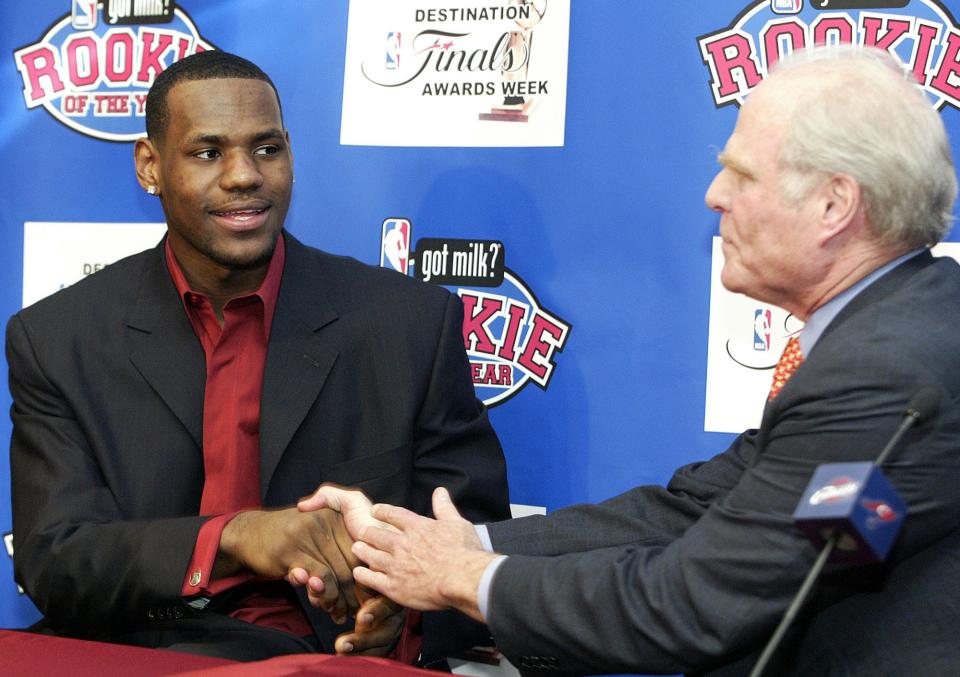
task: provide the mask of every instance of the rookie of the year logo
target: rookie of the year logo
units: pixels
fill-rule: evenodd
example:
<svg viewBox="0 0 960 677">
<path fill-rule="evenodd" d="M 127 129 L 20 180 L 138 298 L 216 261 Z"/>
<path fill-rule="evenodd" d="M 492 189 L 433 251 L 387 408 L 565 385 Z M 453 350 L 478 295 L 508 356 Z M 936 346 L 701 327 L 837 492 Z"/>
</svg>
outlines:
<svg viewBox="0 0 960 677">
<path fill-rule="evenodd" d="M 73 0 L 72 11 L 57 19 L 40 39 L 13 52 L 23 86 L 22 94 L 27 108 L 43 107 L 58 121 L 83 134 L 108 141 L 132 141 L 144 135 L 145 96 L 155 77 L 173 62 L 193 53 L 215 48 L 203 39 L 190 17 L 170 0 L 103 0 L 99 2 Z"/>
<path fill-rule="evenodd" d="M 740 104 L 751 90 L 758 85 L 782 56 L 794 50 L 813 45 L 844 43 L 862 44 L 889 50 L 897 55 L 932 98 L 934 107 L 940 109 L 946 104 L 960 109 L 960 30 L 948 10 L 936 0 L 845 0 L 830 2 L 814 0 L 805 4 L 796 0 L 758 0 L 745 8 L 729 27 L 697 38 L 701 55 L 710 72 L 710 84 L 716 106 Z"/>
<path fill-rule="evenodd" d="M 412 250 L 412 224 L 407 218 L 391 217 L 382 223 L 380 265 L 418 278 L 423 282 L 445 286 L 459 295 L 464 309 L 462 332 L 477 397 L 490 406 L 505 402 L 532 381 L 543 389 L 547 389 L 556 367 L 556 357 L 566 343 L 571 326 L 541 305 L 532 291 L 520 276 L 505 266 L 505 247 L 501 241 L 440 238 L 422 238 L 417 241 L 416 252 Z"/>
</svg>

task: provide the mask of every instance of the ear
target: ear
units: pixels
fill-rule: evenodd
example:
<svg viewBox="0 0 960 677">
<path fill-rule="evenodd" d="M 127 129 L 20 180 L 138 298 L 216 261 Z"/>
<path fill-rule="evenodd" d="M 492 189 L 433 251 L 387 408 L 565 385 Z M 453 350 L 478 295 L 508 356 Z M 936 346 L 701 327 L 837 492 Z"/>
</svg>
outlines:
<svg viewBox="0 0 960 677">
<path fill-rule="evenodd" d="M 145 191 L 149 191 L 150 187 L 154 187 L 162 194 L 163 187 L 160 183 L 159 159 L 156 146 L 149 138 L 140 138 L 135 142 L 134 151 L 135 168 L 138 181 Z"/>
<path fill-rule="evenodd" d="M 842 234 L 852 234 L 862 215 L 862 193 L 860 185 L 852 176 L 845 174 L 838 174 L 829 178 L 819 189 L 817 206 L 819 222 L 819 243 L 822 245 Z"/>
</svg>

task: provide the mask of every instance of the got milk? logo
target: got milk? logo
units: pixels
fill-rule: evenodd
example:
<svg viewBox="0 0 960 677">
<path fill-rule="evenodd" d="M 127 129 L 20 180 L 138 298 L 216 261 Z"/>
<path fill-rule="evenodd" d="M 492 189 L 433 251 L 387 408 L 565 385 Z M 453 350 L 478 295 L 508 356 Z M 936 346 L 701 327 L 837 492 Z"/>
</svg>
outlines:
<svg viewBox="0 0 960 677">
<path fill-rule="evenodd" d="M 936 110 L 948 105 L 960 109 L 960 29 L 949 11 L 937 0 L 769 0 L 757 0 L 749 5 L 725 28 L 698 38 L 701 55 L 710 72 L 710 84 L 716 106 L 740 105 L 747 94 L 763 80 L 779 59 L 791 51 L 813 45 L 847 43 L 861 44 L 886 49 L 896 54 L 930 96 Z"/>
<path fill-rule="evenodd" d="M 567 341 L 571 325 L 543 307 L 529 287 L 518 274 L 505 266 L 505 246 L 501 241 L 440 238 L 422 238 L 417 241 L 415 252 L 411 251 L 412 225 L 408 219 L 390 217 L 383 222 L 381 233 L 381 265 L 405 274 L 412 270 L 413 276 L 427 283 L 445 286 L 460 296 L 464 309 L 462 333 L 477 396 L 489 406 L 501 404 L 516 394 L 531 382 L 543 389 L 547 389 L 556 367 L 555 359 Z"/>
<path fill-rule="evenodd" d="M 59 122 L 85 135 L 109 141 L 132 141 L 144 135 L 144 118 L 147 92 L 158 74 L 173 62 L 197 52 L 213 49 L 213 45 L 204 39 L 186 12 L 170 0 L 73 0 L 69 11 L 53 23 L 40 39 L 15 51 L 14 58 L 22 80 L 24 101 L 28 109 L 42 107 Z"/>
</svg>

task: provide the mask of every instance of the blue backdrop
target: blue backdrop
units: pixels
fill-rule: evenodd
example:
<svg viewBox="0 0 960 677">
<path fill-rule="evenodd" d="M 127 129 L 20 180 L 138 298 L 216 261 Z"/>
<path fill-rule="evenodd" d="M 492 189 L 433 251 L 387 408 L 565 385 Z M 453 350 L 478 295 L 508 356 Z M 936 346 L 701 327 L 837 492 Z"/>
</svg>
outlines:
<svg viewBox="0 0 960 677">
<path fill-rule="evenodd" d="M 507 267 L 521 275 L 542 306 L 572 326 L 547 388 L 530 385 L 490 412 L 507 454 L 512 501 L 555 508 L 576 502 L 601 500 L 640 483 L 664 483 L 678 465 L 723 451 L 732 436 L 704 431 L 711 248 L 718 218 L 704 207 L 703 195 L 717 168 L 715 156 L 734 126 L 737 106 L 717 106 L 698 38 L 726 29 L 759 3 L 769 15 L 770 3 L 745 0 L 573 0 L 570 15 L 565 140 L 563 147 L 505 148 L 344 146 L 339 143 L 348 17 L 348 0 L 182 0 L 179 4 L 210 44 L 247 56 L 272 75 L 281 94 L 294 149 L 297 181 L 287 226 L 299 239 L 321 248 L 379 264 L 381 224 L 388 216 L 406 216 L 413 224 L 415 240 L 425 236 L 503 241 Z M 134 179 L 131 143 L 100 140 L 67 127 L 42 108 L 27 108 L 14 51 L 36 41 L 72 8 L 69 0 L 36 0 L 0 4 L 0 263 L 0 315 L 9 316 L 21 307 L 23 228 L 26 221 L 101 222 L 162 222 L 159 203 L 141 190 Z M 0 627 L 23 627 L 37 618 L 31 603 L 16 592 L 10 559 L 0 556 Z M 907 8 L 882 10 L 926 15 L 936 6 L 953 22 L 960 0 L 911 2 Z M 0 468 L 0 531 L 11 531 L 8 467 Z M 960 140 L 958 111 L 948 103 L 941 112 L 954 140 Z M 4 368 L 0 405 L 9 406 Z M 9 420 L 1 420 L 0 439 L 9 438 Z"/>
</svg>

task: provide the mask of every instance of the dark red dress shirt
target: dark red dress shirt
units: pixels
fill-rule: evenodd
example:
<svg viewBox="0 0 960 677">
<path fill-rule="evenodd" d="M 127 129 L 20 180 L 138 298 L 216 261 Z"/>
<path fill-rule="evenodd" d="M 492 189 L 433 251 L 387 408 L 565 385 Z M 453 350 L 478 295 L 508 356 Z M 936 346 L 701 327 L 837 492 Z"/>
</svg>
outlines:
<svg viewBox="0 0 960 677">
<path fill-rule="evenodd" d="M 248 574 L 211 581 L 210 576 L 223 529 L 228 521 L 240 511 L 260 508 L 259 443 L 260 402 L 268 341 L 285 259 L 284 242 L 280 237 L 260 289 L 251 294 L 230 299 L 223 308 L 223 325 L 218 321 L 209 298 L 191 289 L 168 242 L 166 246 L 166 260 L 174 283 L 183 301 L 186 313 L 203 348 L 206 360 L 206 375 L 203 414 L 203 451 L 205 478 L 199 514 L 212 517 L 201 528 L 182 589 L 183 596 L 214 595 L 256 579 Z M 312 634 L 312 630 L 300 607 L 292 603 L 291 591 L 284 586 L 252 583 L 250 594 L 239 599 L 228 614 L 236 618 L 304 636 Z"/>
</svg>

